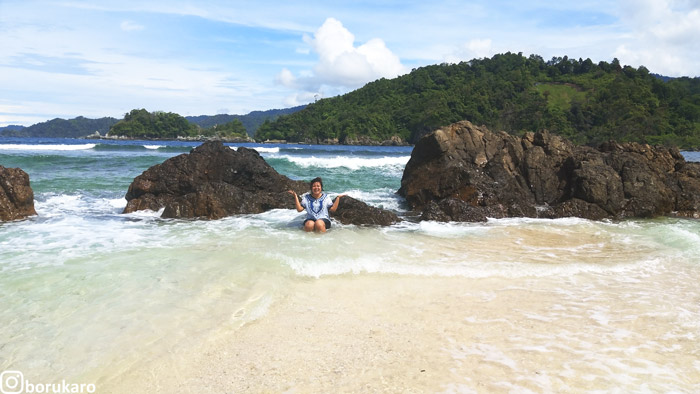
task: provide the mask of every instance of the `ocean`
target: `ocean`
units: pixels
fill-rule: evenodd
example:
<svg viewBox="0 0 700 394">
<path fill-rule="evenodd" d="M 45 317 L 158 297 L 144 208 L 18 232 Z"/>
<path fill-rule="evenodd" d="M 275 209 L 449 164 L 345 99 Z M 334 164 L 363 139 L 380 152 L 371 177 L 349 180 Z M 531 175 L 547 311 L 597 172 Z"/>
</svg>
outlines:
<svg viewBox="0 0 700 394">
<path fill-rule="evenodd" d="M 0 138 L 0 166 L 21 168 L 29 174 L 38 216 L 0 224 L 0 368 L 4 390 L 18 382 L 29 388 L 58 383 L 85 384 L 83 392 L 148 393 L 163 392 L 700 392 L 700 220 L 666 218 L 613 221 L 514 219 L 489 220 L 485 223 L 403 222 L 387 228 L 359 227 L 337 223 L 324 235 L 301 232 L 302 215 L 294 210 L 279 210 L 212 221 L 159 219 L 159 212 L 121 213 L 126 204 L 124 197 L 131 181 L 149 167 L 190 150 L 199 143 L 175 141 L 125 141 Z M 344 193 L 376 206 L 406 214 L 402 199 L 395 194 L 412 147 L 227 144 L 254 148 L 281 174 L 306 181 L 320 175 L 330 196 Z M 688 160 L 700 162 L 700 152 L 683 152 Z"/>
</svg>

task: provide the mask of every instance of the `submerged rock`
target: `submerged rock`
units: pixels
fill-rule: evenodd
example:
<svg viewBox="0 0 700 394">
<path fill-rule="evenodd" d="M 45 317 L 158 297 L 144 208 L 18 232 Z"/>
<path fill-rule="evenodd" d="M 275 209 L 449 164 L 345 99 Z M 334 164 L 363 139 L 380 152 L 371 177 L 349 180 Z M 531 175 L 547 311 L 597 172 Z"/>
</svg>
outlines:
<svg viewBox="0 0 700 394">
<path fill-rule="evenodd" d="M 34 197 L 32 188 L 31 188 L 28 174 L 19 168 L 7 168 L 0 165 L 0 221 L 8 221 L 22 219 L 37 214 L 34 207 Z"/>
<path fill-rule="evenodd" d="M 162 218 L 193 218 L 216 219 L 239 214 L 252 214 L 264 212 L 273 209 L 294 209 L 293 198 L 287 191 L 291 189 L 300 194 L 309 190 L 309 182 L 292 180 L 273 169 L 255 150 L 242 147 L 235 150 L 223 145 L 220 141 L 209 141 L 195 148 L 189 153 L 176 156 L 150 168 L 134 179 L 126 195 L 127 205 L 123 213 L 129 213 L 141 210 L 157 210 L 164 208 Z M 366 224 L 367 217 L 383 217 L 383 211 L 360 202 L 353 204 L 350 198 L 343 197 L 336 215 L 343 212 L 345 216 L 336 218 L 343 223 Z"/>
<path fill-rule="evenodd" d="M 539 217 L 552 218 L 573 216 L 591 219 L 638 217 L 649 217 L 667 215 L 698 217 L 700 213 L 700 163 L 687 163 L 677 149 L 655 147 L 634 143 L 605 143 L 597 149 L 584 146 L 576 146 L 562 138 L 545 132 L 515 137 L 503 132 L 494 133 L 485 128 L 463 121 L 438 130 L 422 139 L 416 144 L 403 175 L 399 194 L 405 197 L 410 207 L 422 213 L 422 219 L 444 221 L 483 221 L 487 218 L 522 217 Z"/>
</svg>

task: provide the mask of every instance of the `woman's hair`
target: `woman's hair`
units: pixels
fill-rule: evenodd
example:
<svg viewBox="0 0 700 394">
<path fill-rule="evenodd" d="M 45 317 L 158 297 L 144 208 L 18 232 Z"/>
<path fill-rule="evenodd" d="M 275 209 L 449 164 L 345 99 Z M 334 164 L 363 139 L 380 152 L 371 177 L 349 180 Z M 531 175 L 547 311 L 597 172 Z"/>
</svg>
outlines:
<svg viewBox="0 0 700 394">
<path fill-rule="evenodd" d="M 310 181 L 310 187 L 312 187 L 314 183 L 319 182 L 321 186 L 322 191 L 323 189 L 323 183 L 321 178 L 320 177 L 316 177 Z"/>
</svg>

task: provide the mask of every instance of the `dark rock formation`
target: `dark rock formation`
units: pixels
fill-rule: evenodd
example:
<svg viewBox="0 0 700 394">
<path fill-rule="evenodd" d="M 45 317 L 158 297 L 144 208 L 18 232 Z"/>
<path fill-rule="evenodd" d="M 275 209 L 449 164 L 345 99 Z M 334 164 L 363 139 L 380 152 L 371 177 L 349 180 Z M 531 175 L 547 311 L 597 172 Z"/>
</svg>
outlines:
<svg viewBox="0 0 700 394">
<path fill-rule="evenodd" d="M 31 188 L 28 174 L 19 168 L 6 168 L 0 165 L 0 221 L 8 221 L 22 219 L 37 214 L 34 207 L 34 197 L 32 188 Z"/>
<path fill-rule="evenodd" d="M 157 210 L 164 207 L 162 218 L 194 218 L 215 219 L 238 214 L 252 214 L 274 209 L 294 209 L 293 198 L 287 191 L 291 189 L 300 194 L 309 191 L 309 182 L 291 180 L 275 171 L 255 150 L 241 147 L 236 150 L 231 149 L 217 140 L 204 143 L 187 154 L 176 156 L 150 168 L 134 179 L 126 195 L 127 203 L 124 214 L 144 209 Z M 374 217 L 383 218 L 387 213 L 358 201 L 354 204 L 349 197 L 343 197 L 335 216 L 342 223 L 367 224 Z"/>
<path fill-rule="evenodd" d="M 308 182 L 294 181 L 277 173 L 255 150 L 245 148 L 231 149 L 220 142 L 206 142 L 188 153 L 176 156 L 150 168 L 134 179 L 126 195 L 127 203 L 124 214 L 144 209 L 157 210 L 164 207 L 162 218 L 202 218 L 215 219 L 237 214 L 258 213 L 277 208 L 293 208 L 292 199 L 286 191 L 290 189 L 300 192 L 308 190 Z"/>
<path fill-rule="evenodd" d="M 606 143 L 597 149 L 575 145 L 564 139 L 546 132 L 516 137 L 503 132 L 495 133 L 463 121 L 436 131 L 420 140 L 416 145 L 404 172 L 399 193 L 404 196 L 412 209 L 422 212 L 421 219 L 444 221 L 483 221 L 487 218 L 520 217 L 542 217 L 549 218 L 573 216 L 592 219 L 638 217 L 650 217 L 664 215 L 700 217 L 700 163 L 686 163 L 678 149 L 657 148 L 635 143 Z"/>
<path fill-rule="evenodd" d="M 397 215 L 392 212 L 370 206 L 363 202 L 348 196 L 342 196 L 337 209 L 335 213 L 331 214 L 332 217 L 344 224 L 365 225 L 372 225 L 387 226 L 401 221 Z"/>
</svg>

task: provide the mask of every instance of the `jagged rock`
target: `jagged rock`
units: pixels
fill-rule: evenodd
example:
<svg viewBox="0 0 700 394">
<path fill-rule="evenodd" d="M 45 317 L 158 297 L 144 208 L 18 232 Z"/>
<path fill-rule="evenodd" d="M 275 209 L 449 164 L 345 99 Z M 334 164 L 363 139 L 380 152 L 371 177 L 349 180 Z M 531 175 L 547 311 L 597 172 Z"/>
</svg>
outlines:
<svg viewBox="0 0 700 394">
<path fill-rule="evenodd" d="M 22 219 L 37 214 L 34 207 L 34 197 L 32 188 L 31 188 L 28 174 L 19 168 L 7 168 L 0 165 L 0 221 L 8 221 Z"/>
<path fill-rule="evenodd" d="M 164 207 L 162 218 L 199 218 L 216 219 L 236 214 L 258 213 L 277 208 L 293 208 L 292 200 L 286 191 L 290 189 L 301 192 L 307 188 L 307 183 L 290 179 L 279 174 L 263 160 L 257 151 L 241 147 L 235 150 L 223 145 L 219 140 L 204 143 L 187 154 L 176 156 L 150 168 L 134 179 L 126 195 L 127 203 L 124 214 L 144 209 L 157 210 Z"/>
<path fill-rule="evenodd" d="M 517 137 L 501 132 L 496 133 L 463 121 L 436 131 L 420 140 L 416 145 L 404 172 L 399 193 L 404 196 L 412 209 L 422 212 L 422 219 L 445 221 L 483 221 L 487 218 L 520 217 L 560 217 L 573 216 L 594 219 L 671 215 L 698 217 L 700 212 L 700 163 L 686 163 L 679 150 L 632 143 L 618 144 L 610 141 L 596 149 L 584 146 L 576 146 L 563 138 L 544 132 Z"/>
<path fill-rule="evenodd" d="M 216 219 L 238 214 L 250 214 L 259 213 L 273 209 L 294 209 L 293 199 L 287 191 L 291 189 L 300 194 L 309 191 L 309 182 L 292 180 L 273 169 L 255 150 L 242 147 L 235 150 L 223 145 L 220 141 L 209 141 L 192 150 L 189 154 L 182 154 L 150 168 L 134 179 L 126 194 L 127 204 L 124 214 L 141 210 L 157 210 L 164 208 L 162 218 L 193 218 Z M 343 223 L 362 224 L 379 224 L 387 222 L 384 218 L 389 212 L 377 209 L 360 202 L 354 203 L 351 198 L 343 197 L 336 213 L 338 220 Z M 373 221 L 379 223 L 367 223 Z"/>
<path fill-rule="evenodd" d="M 387 226 L 401 221 L 397 215 L 392 212 L 370 206 L 363 202 L 348 196 L 342 196 L 337 209 L 335 213 L 331 214 L 334 218 L 344 224 L 365 225 L 372 225 Z"/>
</svg>

